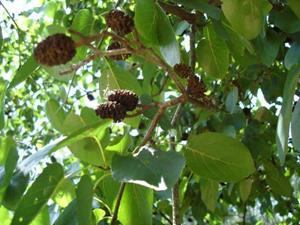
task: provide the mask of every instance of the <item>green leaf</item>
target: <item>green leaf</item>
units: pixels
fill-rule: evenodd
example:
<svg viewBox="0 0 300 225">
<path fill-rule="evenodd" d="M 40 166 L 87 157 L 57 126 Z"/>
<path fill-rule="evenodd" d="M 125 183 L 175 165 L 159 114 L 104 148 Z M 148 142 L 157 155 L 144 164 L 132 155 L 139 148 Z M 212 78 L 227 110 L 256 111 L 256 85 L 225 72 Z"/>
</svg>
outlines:
<svg viewBox="0 0 300 225">
<path fill-rule="evenodd" d="M 23 197 L 19 203 L 16 209 L 11 225 L 26 225 L 30 223 L 36 216 L 46 204 L 48 200 L 54 192 L 56 188 L 62 180 L 64 176 L 64 172 L 62 167 L 59 163 L 54 163 L 45 168 L 42 173 L 35 181 Z"/>
<path fill-rule="evenodd" d="M 54 128 L 59 131 L 59 132 L 64 133 L 65 128 L 63 125 L 63 123 L 66 117 L 66 113 L 56 100 L 52 99 L 51 99 L 47 101 L 45 109 L 46 113 L 47 116 L 53 128 Z"/>
<path fill-rule="evenodd" d="M 92 208 L 93 192 L 93 187 L 92 182 L 89 176 L 85 174 L 81 179 L 78 185 L 78 187 L 76 191 L 77 199 L 77 218 L 79 222 L 79 225 L 90 225 L 91 223 Z"/>
<path fill-rule="evenodd" d="M 93 13 L 88 9 L 80 9 L 82 10 L 78 11 L 74 18 L 72 23 L 71 28 L 72 29 L 81 33 L 85 35 L 87 35 L 91 34 L 94 22 Z M 87 47 L 81 47 L 76 49 L 77 52 L 75 57 L 77 60 L 81 60 L 85 58 L 87 51 Z M 72 35 L 72 38 L 76 41 L 77 41 L 81 38 L 76 35 Z"/>
<path fill-rule="evenodd" d="M 293 99 L 295 92 L 296 87 L 300 73 L 300 64 L 298 64 L 292 68 L 287 75 L 283 91 L 283 100 L 281 110 L 278 118 L 277 129 L 276 141 L 278 153 L 281 165 L 283 165 L 285 160 L 285 154 L 287 151 L 288 145 L 287 147 L 289 135 L 289 128 L 291 120 L 292 115 Z"/>
<path fill-rule="evenodd" d="M 95 220 L 97 223 L 101 221 L 104 217 L 106 213 L 105 210 L 98 208 L 96 209 L 95 210 L 94 208 L 93 213 L 95 217 Z"/>
<path fill-rule="evenodd" d="M 10 89 L 16 86 L 26 80 L 35 70 L 38 66 L 38 64 L 35 60 L 32 54 L 27 60 L 17 71 L 15 75 L 9 85 L 9 89 Z"/>
<path fill-rule="evenodd" d="M 144 148 L 135 156 L 130 155 L 126 156 L 123 156 L 116 154 L 113 156 L 112 163 L 112 174 L 113 178 L 121 182 L 133 183 L 145 186 L 153 189 L 157 191 L 165 190 L 172 187 L 176 183 L 185 164 L 184 159 L 179 153 L 169 151 L 167 152 L 162 151 L 148 148 Z"/>
<path fill-rule="evenodd" d="M 289 49 L 286 54 L 284 59 L 284 63 L 285 67 L 289 70 L 295 65 L 299 63 L 300 55 L 300 43 L 298 42 L 294 42 Z"/>
<path fill-rule="evenodd" d="M 292 138 L 292 142 L 294 147 L 297 151 L 300 151 L 300 102 L 299 99 L 296 105 L 292 114 L 291 127 Z"/>
<path fill-rule="evenodd" d="M 102 120 L 84 127 L 69 134 L 70 135 L 62 140 L 60 139 L 62 138 L 57 139 L 57 140 L 41 149 L 28 157 L 19 164 L 19 168 L 23 171 L 27 172 L 33 167 L 41 160 L 48 155 L 57 150 L 75 143 L 87 137 L 96 136 L 100 132 L 108 127 L 110 123 L 110 121 L 106 120 Z"/>
<path fill-rule="evenodd" d="M 208 209 L 213 212 L 215 210 L 217 202 L 218 197 L 218 193 L 219 183 L 213 180 L 204 180 L 201 184 L 200 182 L 201 194 L 201 198 L 205 205 L 207 209 Z"/>
<path fill-rule="evenodd" d="M 0 26 L 0 51 L 2 48 L 3 43 L 3 39 L 2 30 Z"/>
<path fill-rule="evenodd" d="M 55 193 L 53 195 L 53 199 L 56 203 L 58 205 L 61 207 L 67 207 L 72 200 L 74 199 L 75 195 L 75 189 L 73 184 L 71 180 L 67 178 L 65 178 L 56 189 Z"/>
<path fill-rule="evenodd" d="M 75 77 L 75 71 L 73 71 L 67 74 L 61 75 L 62 72 L 70 70 L 70 68 L 76 61 L 77 60 L 73 59 L 72 60 L 68 62 L 65 64 L 58 65 L 49 67 L 47 66 L 42 66 L 42 67 L 48 74 L 50 76 L 54 78 L 59 81 L 67 82 L 73 78 L 74 75 Z"/>
<path fill-rule="evenodd" d="M 234 139 L 218 133 L 207 132 L 199 135 L 190 135 L 185 153 L 187 164 L 195 173 L 204 178 L 212 179 L 217 181 L 234 182 L 238 181 L 248 176 L 255 171 L 255 169 L 253 161 L 249 151 L 242 143 Z"/>
<path fill-rule="evenodd" d="M 300 21 L 297 17 L 290 9 L 285 7 L 285 8 L 279 11 L 280 10 L 272 10 L 270 14 L 269 15 L 269 22 L 273 24 L 277 27 L 281 29 L 283 31 L 289 33 L 294 33 L 300 31 Z"/>
<path fill-rule="evenodd" d="M 19 172 L 15 174 L 14 175 L 10 180 L 10 182 L 6 189 L 4 194 L 3 196 L 2 205 L 11 210 L 15 210 L 16 207 L 26 189 L 29 181 L 29 176 L 21 172 Z"/>
<path fill-rule="evenodd" d="M 288 4 L 291 9 L 300 20 L 300 2 L 297 0 L 287 0 Z"/>
<path fill-rule="evenodd" d="M 5 81 L 1 79 L 0 80 L 0 130 L 4 128 L 5 124 L 4 111 L 4 105 L 6 93 L 7 85 Z"/>
<path fill-rule="evenodd" d="M 100 187 L 101 191 L 103 194 L 106 204 L 111 208 L 113 208 L 114 202 L 118 193 L 118 192 L 120 185 L 116 180 L 112 178 L 111 174 L 105 174 L 101 180 L 99 184 L 99 189 Z"/>
<path fill-rule="evenodd" d="M 254 39 L 261 32 L 264 20 L 263 15 L 263 5 L 264 0 L 227 0 L 223 1 L 222 8 L 225 16 L 235 30 L 249 40 Z"/>
<path fill-rule="evenodd" d="M 127 70 L 118 65 L 112 61 L 110 61 L 106 60 L 106 64 L 107 66 L 105 70 L 103 71 L 99 80 L 100 93 L 103 97 L 104 95 L 104 90 L 123 89 L 125 89 L 130 90 L 134 92 L 138 95 L 140 96 L 143 92 L 139 83 L 136 77 Z"/>
<path fill-rule="evenodd" d="M 213 25 L 209 25 L 204 28 L 204 33 L 205 39 L 201 40 L 196 50 L 198 60 L 199 64 L 209 76 L 216 78 L 223 78 L 226 73 L 229 66 L 229 50 L 224 40 L 223 40 L 217 36 L 212 26 Z"/>
<path fill-rule="evenodd" d="M 10 137 L 3 137 L 1 138 L 0 139 L 0 166 L 1 164 L 0 171 L 0 198 L 1 200 L 6 189 L 9 184 L 16 166 L 18 159 L 18 154 L 15 141 Z"/>
<path fill-rule="evenodd" d="M 237 106 L 237 105 L 239 98 L 238 88 L 236 87 L 234 87 L 231 92 L 227 95 L 225 103 L 226 110 L 231 113 L 233 113 L 235 109 Z"/>
<path fill-rule="evenodd" d="M 153 190 L 138 185 L 132 184 L 126 184 L 123 196 L 121 202 L 119 212 L 119 219 L 123 225 L 143 224 L 144 225 L 152 225 L 152 214 L 153 194 Z"/>
<path fill-rule="evenodd" d="M 101 144 L 101 139 L 105 136 L 106 125 L 104 125 L 101 130 L 100 128 L 94 133 L 75 142 L 68 144 L 68 147 L 77 158 L 83 161 L 93 165 L 106 166 L 106 159 L 104 151 L 104 147 Z M 67 116 L 63 124 L 63 127 L 68 128 L 64 131 L 71 136 L 71 134 L 85 127 L 90 126 L 84 123 L 83 118 L 71 112 Z"/>
<path fill-rule="evenodd" d="M 76 218 L 77 218 L 77 202 L 75 198 L 69 205 L 68 205 L 60 215 L 56 221 L 55 221 L 54 225 L 79 225 L 79 224 Z"/>
<path fill-rule="evenodd" d="M 257 52 L 260 58 L 261 62 L 267 66 L 271 66 L 278 54 L 280 46 L 284 39 L 274 32 L 268 32 L 268 33 L 265 38 L 259 37 L 256 41 L 256 46 Z"/>
<path fill-rule="evenodd" d="M 180 63 L 180 51 L 178 43 L 176 39 L 174 31 L 168 17 L 161 8 L 157 4 L 157 10 L 159 25 L 158 23 L 157 31 L 158 39 L 160 47 L 161 54 L 162 54 L 166 62 L 172 66 L 173 66 L 178 63 Z"/>
<path fill-rule="evenodd" d="M 251 192 L 251 191 L 253 180 L 250 178 L 243 180 L 239 183 L 239 188 L 240 196 L 243 202 L 246 202 Z"/>
<path fill-rule="evenodd" d="M 293 190 L 291 185 L 289 179 L 281 174 L 275 166 L 271 163 L 268 162 L 264 164 L 264 165 L 266 176 L 266 180 L 268 184 L 271 188 L 273 192 L 283 196 L 290 197 L 292 196 L 292 192 Z"/>
<path fill-rule="evenodd" d="M 215 19 L 220 19 L 221 11 L 220 9 L 209 4 L 204 0 L 172 0 L 173 2 L 181 4 L 188 8 L 198 10 L 201 12 L 205 13 L 209 16 Z"/>
<path fill-rule="evenodd" d="M 10 225 L 11 219 L 10 213 L 9 210 L 2 206 L 0 208 L 0 220 L 2 225 Z"/>
<path fill-rule="evenodd" d="M 158 40 L 157 26 L 158 20 L 158 16 L 157 7 L 155 1 L 151 0 L 136 0 L 135 13 L 134 19 L 135 27 L 140 35 L 151 44 L 155 44 L 156 45 L 159 43 Z"/>
<path fill-rule="evenodd" d="M 44 207 L 35 218 L 30 224 L 31 225 L 50 225 L 50 218 L 49 211 L 48 207 Z"/>
</svg>

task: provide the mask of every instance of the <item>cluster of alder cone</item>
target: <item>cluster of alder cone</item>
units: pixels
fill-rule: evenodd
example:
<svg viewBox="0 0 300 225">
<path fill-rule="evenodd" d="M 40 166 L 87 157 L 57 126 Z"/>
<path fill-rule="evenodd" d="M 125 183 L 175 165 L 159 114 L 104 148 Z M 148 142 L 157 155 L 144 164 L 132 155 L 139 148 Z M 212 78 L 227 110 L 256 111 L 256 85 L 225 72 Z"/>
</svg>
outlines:
<svg viewBox="0 0 300 225">
<path fill-rule="evenodd" d="M 48 37 L 37 45 L 34 51 L 34 57 L 39 64 L 47 66 L 54 66 L 64 64 L 72 60 L 76 53 L 76 48 L 79 45 L 70 37 L 64 34 L 58 33 Z M 108 102 L 102 104 L 95 110 L 96 114 L 102 118 L 110 118 L 117 122 L 122 121 L 126 116 L 126 112 L 134 110 L 137 106 L 138 102 L 138 96 L 134 93 L 128 90 L 115 90 L 108 95 Z M 205 89 L 205 84 L 195 75 L 190 67 L 182 63 L 180 64 L 176 64 L 173 69 L 180 78 L 188 79 L 186 91 L 192 97 L 206 101 L 206 96 L 204 95 Z M 112 10 L 105 17 L 107 26 L 118 36 L 122 37 L 130 33 L 134 30 L 134 21 L 130 16 L 119 10 Z M 120 54 L 118 55 L 108 56 L 114 60 L 126 60 L 131 54 Z M 114 41 L 108 46 L 107 50 L 120 49 L 124 47 L 119 43 Z"/>
</svg>

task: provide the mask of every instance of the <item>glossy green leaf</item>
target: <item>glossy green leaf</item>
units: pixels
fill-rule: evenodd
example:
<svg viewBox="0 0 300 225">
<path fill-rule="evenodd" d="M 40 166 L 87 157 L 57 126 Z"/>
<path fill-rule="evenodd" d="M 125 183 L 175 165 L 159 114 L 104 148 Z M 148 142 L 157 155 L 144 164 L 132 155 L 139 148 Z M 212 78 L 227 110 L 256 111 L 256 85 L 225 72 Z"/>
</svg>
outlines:
<svg viewBox="0 0 300 225">
<path fill-rule="evenodd" d="M 72 23 L 71 28 L 72 29 L 81 33 L 85 35 L 89 35 L 91 32 L 93 27 L 94 21 L 93 14 L 91 10 L 87 9 L 80 9 L 82 10 L 78 11 L 74 18 Z M 87 49 L 86 47 L 81 47 L 76 49 L 77 53 L 76 52 L 75 60 L 80 60 L 84 59 L 86 55 Z M 78 40 L 81 38 L 76 35 L 72 35 L 72 38 L 77 41 Z"/>
<path fill-rule="evenodd" d="M 258 36 L 261 31 L 264 22 L 262 6 L 264 0 L 227 0 L 223 1 L 222 8 L 223 13 L 234 29 L 245 37 L 249 40 L 253 39 Z"/>
<path fill-rule="evenodd" d="M 288 4 L 291 9 L 300 20 L 300 1 L 296 0 L 287 0 Z"/>
<path fill-rule="evenodd" d="M 169 152 L 162 151 L 148 148 L 143 148 L 138 155 L 134 156 L 129 155 L 127 156 L 122 156 L 118 154 L 114 154 L 112 161 L 112 175 L 117 181 L 124 182 L 133 183 L 145 186 L 153 189 L 157 191 L 164 190 L 173 186 L 178 179 L 183 168 L 185 163 L 184 158 L 178 153 L 169 151 Z"/>
<path fill-rule="evenodd" d="M 299 99 L 293 111 L 292 116 L 291 125 L 292 141 L 294 148 L 298 151 L 300 151 L 300 102 Z"/>
<path fill-rule="evenodd" d="M 6 92 L 7 85 L 5 81 L 1 79 L 0 80 L 0 130 L 4 128 L 5 124 L 4 111 L 4 103 Z"/>
<path fill-rule="evenodd" d="M 78 187 L 76 191 L 77 199 L 77 218 L 79 222 L 79 225 L 91 225 L 92 208 L 93 192 L 93 185 L 91 180 L 89 176 L 85 174 L 81 179 L 78 185 Z"/>
<path fill-rule="evenodd" d="M 268 184 L 271 188 L 273 192 L 287 197 L 291 197 L 293 189 L 288 178 L 282 175 L 274 165 L 268 162 L 269 163 L 265 163 L 264 166 L 266 174 L 266 180 Z"/>
<path fill-rule="evenodd" d="M 225 75 L 229 66 L 229 50 L 224 40 L 217 36 L 212 26 L 213 25 L 209 25 L 204 28 L 204 32 L 205 38 L 201 40 L 196 50 L 197 52 L 197 59 L 200 65 L 208 75 L 217 78 L 223 78 Z"/>
<path fill-rule="evenodd" d="M 153 194 L 153 190 L 134 184 L 126 184 L 123 196 L 121 202 L 119 211 L 119 215 L 118 217 L 122 224 L 125 225 L 141 224 L 146 225 L 152 225 L 152 214 Z"/>
<path fill-rule="evenodd" d="M 153 44 L 158 44 L 158 37 L 157 30 L 158 16 L 157 7 L 155 1 L 150 0 L 137 0 L 136 3 L 134 20 L 135 26 L 139 34 L 146 40 L 150 43 Z"/>
<path fill-rule="evenodd" d="M 225 105 L 227 111 L 231 113 L 233 113 L 235 109 L 237 106 L 237 105 L 239 98 L 238 88 L 236 87 L 234 87 L 229 93 L 226 98 Z"/>
<path fill-rule="evenodd" d="M 130 73 L 127 69 L 123 68 L 115 63 L 116 62 L 106 60 L 106 64 L 107 66 L 102 72 L 101 76 L 99 80 L 100 92 L 100 93 L 103 97 L 104 95 L 103 91 L 109 89 L 109 90 L 118 89 L 125 89 L 130 90 L 134 92 L 138 95 L 141 95 L 142 93 L 143 92 L 139 83 L 136 76 L 135 78 L 134 75 Z"/>
<path fill-rule="evenodd" d="M 213 180 L 205 180 L 200 184 L 201 194 L 201 198 L 207 208 L 208 209 L 213 212 L 215 210 L 217 202 L 218 197 L 218 193 L 219 183 Z"/>
<path fill-rule="evenodd" d="M 97 208 L 98 209 L 94 209 L 93 211 L 94 217 L 95 215 L 95 220 L 97 223 L 103 219 L 106 213 L 104 210 Z"/>
<path fill-rule="evenodd" d="M 168 17 L 167 16 L 161 8 L 157 5 L 157 12 L 159 24 L 157 26 L 157 31 L 158 39 L 160 47 L 161 54 L 162 54 L 166 62 L 172 66 L 173 66 L 178 63 L 180 63 L 180 50 L 171 24 Z"/>
<path fill-rule="evenodd" d="M 188 145 L 186 146 L 185 155 L 187 164 L 195 173 L 204 178 L 212 179 L 218 181 L 236 182 L 248 176 L 255 171 L 255 169 L 253 161 L 249 151 L 244 145 L 237 140 L 218 133 L 207 132 L 199 135 L 191 135 L 188 141 Z"/>
<path fill-rule="evenodd" d="M 32 221 L 45 205 L 50 197 L 54 193 L 55 189 L 63 179 L 64 173 L 62 166 L 58 163 L 54 163 L 46 167 L 43 171 L 41 175 L 37 178 L 23 197 L 19 203 L 16 209 L 11 225 L 27 225 Z M 32 207 L 28 207 L 29 204 Z"/>
<path fill-rule="evenodd" d="M 299 63 L 300 55 L 300 43 L 298 42 L 294 42 L 288 50 L 286 54 L 284 59 L 284 63 L 285 67 L 289 70 L 295 65 Z"/>
<path fill-rule="evenodd" d="M 243 202 L 246 202 L 251 192 L 251 191 L 253 180 L 250 178 L 244 180 L 239 183 L 239 188 L 240 196 Z"/>
<path fill-rule="evenodd" d="M 63 123 L 66 117 L 66 114 L 63 108 L 59 104 L 56 100 L 52 99 L 51 99 L 47 101 L 45 109 L 46 113 L 47 116 L 53 128 L 54 128 L 60 132 L 64 133 L 65 128 L 63 125 Z"/>
<path fill-rule="evenodd" d="M 79 225 L 77 218 L 77 201 L 75 200 L 73 200 L 64 210 L 57 219 L 54 224 L 55 225 Z"/>
<path fill-rule="evenodd" d="M 16 86 L 24 81 L 35 71 L 38 66 L 38 65 L 33 56 L 30 56 L 27 60 L 17 71 L 15 75 L 9 85 L 9 89 L 10 89 Z"/>
<path fill-rule="evenodd" d="M 298 64 L 291 69 L 287 75 L 287 76 L 284 87 L 282 107 L 278 118 L 276 137 L 276 141 L 278 153 L 281 165 L 283 165 L 285 160 L 285 155 L 287 151 L 288 145 L 289 131 L 292 114 L 293 99 L 295 92 L 296 87 L 300 73 L 300 64 Z"/>
</svg>

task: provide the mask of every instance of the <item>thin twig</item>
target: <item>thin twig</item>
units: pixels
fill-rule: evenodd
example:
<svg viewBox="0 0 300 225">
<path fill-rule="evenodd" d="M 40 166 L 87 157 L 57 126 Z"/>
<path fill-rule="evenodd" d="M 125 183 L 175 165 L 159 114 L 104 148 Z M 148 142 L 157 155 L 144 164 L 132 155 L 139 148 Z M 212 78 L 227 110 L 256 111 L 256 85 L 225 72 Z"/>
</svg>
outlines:
<svg viewBox="0 0 300 225">
<path fill-rule="evenodd" d="M 138 146 L 134 149 L 133 154 L 138 154 L 139 150 L 150 140 L 152 133 L 156 127 L 160 119 L 167 108 L 184 102 L 186 101 L 183 95 L 179 96 L 179 97 L 163 103 L 159 103 L 158 108 L 159 106 L 159 108 L 150 125 L 150 126 L 147 131 L 145 136 L 139 146 Z"/>
<path fill-rule="evenodd" d="M 118 213 L 120 206 L 121 201 L 125 188 L 126 183 L 121 183 L 117 196 L 117 198 L 114 211 L 113 214 L 110 225 L 113 225 L 116 221 L 118 217 Z"/>
<path fill-rule="evenodd" d="M 20 29 L 14 18 L 12 16 L 8 10 L 2 2 L 3 1 L 0 1 L 0 5 L 2 5 L 2 6 L 10 19 L 11 19 L 15 26 L 16 26 L 18 38 L 18 46 L 19 62 L 19 68 L 21 65 L 21 44 L 20 33 Z"/>
<path fill-rule="evenodd" d="M 126 49 L 124 48 L 121 49 L 118 49 L 110 50 L 103 52 L 99 50 L 92 55 L 91 55 L 87 58 L 79 63 L 71 66 L 68 70 L 60 72 L 60 75 L 65 75 L 70 73 L 75 72 L 80 68 L 85 65 L 99 57 L 103 57 L 119 55 L 131 53 Z"/>
</svg>

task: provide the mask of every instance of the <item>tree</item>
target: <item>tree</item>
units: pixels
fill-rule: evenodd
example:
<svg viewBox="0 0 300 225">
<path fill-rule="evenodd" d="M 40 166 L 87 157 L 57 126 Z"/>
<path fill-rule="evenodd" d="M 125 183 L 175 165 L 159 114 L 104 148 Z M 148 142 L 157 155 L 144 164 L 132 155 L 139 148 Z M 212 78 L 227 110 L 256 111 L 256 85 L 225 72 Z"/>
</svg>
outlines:
<svg viewBox="0 0 300 225">
<path fill-rule="evenodd" d="M 299 59 L 300 6 L 298 1 L 236 0 L 170 0 L 166 1 L 140 0 L 132 1 L 54 0 L 49 2 L 40 0 L 40 5 L 15 15 L 1 2 L 3 12 L 0 33 L 1 64 L 0 93 L 0 201 L 0 224 L 22 225 L 73 224 L 83 225 L 102 224 L 146 225 L 151 224 L 295 224 L 299 223 L 299 156 L 300 142 L 298 88 L 300 69 Z"/>
</svg>

